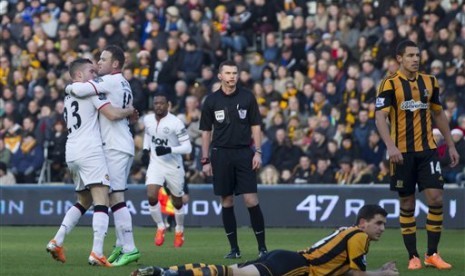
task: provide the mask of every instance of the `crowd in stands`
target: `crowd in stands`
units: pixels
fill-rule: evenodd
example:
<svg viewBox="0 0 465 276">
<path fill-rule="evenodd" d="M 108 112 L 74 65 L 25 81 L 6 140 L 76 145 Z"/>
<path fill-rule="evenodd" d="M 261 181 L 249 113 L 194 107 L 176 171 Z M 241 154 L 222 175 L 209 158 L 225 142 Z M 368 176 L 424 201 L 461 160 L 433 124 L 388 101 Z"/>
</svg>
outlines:
<svg viewBox="0 0 465 276">
<path fill-rule="evenodd" d="M 415 42 L 421 47 L 421 71 L 436 76 L 440 84 L 440 95 L 461 159 L 456 169 L 448 167 L 448 153 L 440 134 L 435 135 L 446 182 L 465 181 L 465 2 L 460 0 L 365 0 L 361 1 L 339 0 L 314 1 L 296 0 L 63 0 L 1 0 L 0 5 L 0 117 L 0 183 L 36 183 L 44 163 L 51 168 L 51 181 L 71 183 L 64 159 L 67 130 L 63 118 L 64 88 L 70 81 L 66 66 L 77 57 L 87 57 L 97 62 L 104 46 L 113 44 L 123 47 L 127 56 L 123 74 L 129 80 L 134 96 L 134 106 L 142 116 L 151 110 L 152 94 L 159 90 L 168 94 L 172 103 L 171 111 L 185 122 L 194 146 L 193 154 L 185 157 L 188 183 L 207 183 L 199 164 L 201 140 L 198 125 L 203 98 L 219 88 L 216 73 L 219 63 L 227 59 L 235 60 L 240 70 L 239 85 L 249 88 L 256 97 L 263 120 L 263 167 L 259 173 L 259 184 L 307 184 L 311 183 L 347 185 L 389 182 L 389 163 L 386 159 L 386 149 L 374 125 L 376 91 L 381 79 L 399 69 L 394 55 L 397 43 L 405 38 Z M 131 126 L 135 137 L 137 152 L 129 182 L 145 183 L 145 170 L 140 161 L 144 125 L 135 123 Z"/>
</svg>

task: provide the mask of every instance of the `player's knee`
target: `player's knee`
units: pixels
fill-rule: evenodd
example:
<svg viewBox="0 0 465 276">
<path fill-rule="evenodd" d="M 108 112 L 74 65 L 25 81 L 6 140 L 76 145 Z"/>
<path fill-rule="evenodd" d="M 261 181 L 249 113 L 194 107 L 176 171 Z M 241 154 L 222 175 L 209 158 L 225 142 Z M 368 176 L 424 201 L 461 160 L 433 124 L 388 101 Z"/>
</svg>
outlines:
<svg viewBox="0 0 465 276">
<path fill-rule="evenodd" d="M 400 197 L 400 207 L 405 210 L 414 210 L 415 208 L 415 197 L 413 196 L 408 196 L 404 197 Z"/>
<path fill-rule="evenodd" d="M 443 203 L 443 198 L 442 194 L 435 194 L 431 195 L 428 201 L 430 202 L 428 204 L 431 206 L 441 206 Z"/>
<path fill-rule="evenodd" d="M 153 206 L 157 205 L 158 201 L 158 197 L 150 196 L 148 196 L 148 199 L 149 205 Z"/>
<path fill-rule="evenodd" d="M 113 206 L 119 203 L 124 202 L 125 202 L 124 197 L 124 192 L 112 192 L 114 193 L 110 193 L 110 198 L 109 196 L 110 202 L 110 206 Z"/>
<path fill-rule="evenodd" d="M 244 196 L 244 202 L 247 208 L 250 208 L 255 206 L 259 204 L 258 197 L 256 196 Z"/>
<path fill-rule="evenodd" d="M 172 203 L 175 209 L 176 208 L 178 210 L 182 209 L 183 207 L 182 199 L 180 198 L 173 198 L 172 201 Z"/>
</svg>

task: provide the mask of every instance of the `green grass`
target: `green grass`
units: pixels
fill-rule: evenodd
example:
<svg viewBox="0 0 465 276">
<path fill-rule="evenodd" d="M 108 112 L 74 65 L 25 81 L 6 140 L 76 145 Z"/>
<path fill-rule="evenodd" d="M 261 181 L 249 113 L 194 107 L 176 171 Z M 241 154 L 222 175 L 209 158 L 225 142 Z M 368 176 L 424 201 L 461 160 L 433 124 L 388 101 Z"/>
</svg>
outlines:
<svg viewBox="0 0 465 276">
<path fill-rule="evenodd" d="M 86 264 L 91 247 L 92 235 L 90 227 L 77 227 L 67 238 L 65 244 L 67 261 L 64 265 L 55 261 L 45 252 L 45 245 L 53 236 L 57 227 L 0 227 L 0 275 L 127 275 L 140 265 L 153 265 L 166 266 L 170 265 L 197 262 L 220 264 L 229 264 L 233 263 L 222 258 L 229 248 L 222 228 L 186 228 L 186 244 L 181 248 L 174 248 L 172 244 L 174 233 L 167 233 L 165 243 L 162 247 L 154 247 L 153 242 L 154 231 L 150 228 L 134 228 L 136 243 L 143 256 L 138 264 L 131 264 L 125 267 L 111 268 L 92 267 Z M 401 275 L 458 275 L 465 276 L 465 230 L 447 230 L 443 234 L 440 246 L 440 250 L 443 257 L 455 266 L 451 271 L 438 271 L 430 268 L 412 272 L 407 271 L 406 253 L 398 229 L 388 229 L 380 241 L 372 244 L 368 257 L 369 269 L 375 269 L 388 260 L 396 260 L 400 271 Z M 290 229 L 276 228 L 267 230 L 267 241 L 269 249 L 282 249 L 297 250 L 306 248 L 319 239 L 328 234 L 332 230 L 326 229 Z M 239 241 L 243 255 L 242 260 L 250 260 L 256 258 L 257 254 L 256 242 L 251 230 L 247 228 L 240 228 L 239 233 Z M 426 245 L 425 236 L 425 230 L 419 230 L 418 239 L 418 247 L 422 255 Z M 111 228 L 106 240 L 105 253 L 109 254 L 114 238 L 114 229 Z"/>
</svg>

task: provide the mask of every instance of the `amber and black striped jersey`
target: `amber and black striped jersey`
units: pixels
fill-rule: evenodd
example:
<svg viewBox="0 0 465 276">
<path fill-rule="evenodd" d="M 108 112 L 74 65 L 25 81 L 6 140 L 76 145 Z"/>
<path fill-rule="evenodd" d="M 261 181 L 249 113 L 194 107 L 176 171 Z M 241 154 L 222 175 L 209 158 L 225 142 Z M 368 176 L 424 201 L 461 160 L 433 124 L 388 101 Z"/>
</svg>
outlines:
<svg viewBox="0 0 465 276">
<path fill-rule="evenodd" d="M 334 275 L 342 275 L 351 270 L 366 271 L 366 256 L 369 246 L 369 242 L 368 235 L 357 227 L 344 227 L 339 229 L 330 235 L 320 240 L 307 250 L 303 251 L 302 254 L 308 261 L 310 265 L 309 270 L 309 275 L 313 276 Z"/>
<path fill-rule="evenodd" d="M 431 110 L 436 111 L 443 109 L 439 100 L 439 88 L 437 80 L 434 76 L 421 73 L 417 73 L 415 80 L 410 80 L 398 70 L 396 73 L 384 79 L 381 83 L 376 100 L 376 111 L 381 110 L 389 113 L 390 127 L 391 129 L 390 134 L 397 147 L 402 153 L 409 152 L 417 152 L 437 148 L 432 133 L 432 123 Z"/>
</svg>

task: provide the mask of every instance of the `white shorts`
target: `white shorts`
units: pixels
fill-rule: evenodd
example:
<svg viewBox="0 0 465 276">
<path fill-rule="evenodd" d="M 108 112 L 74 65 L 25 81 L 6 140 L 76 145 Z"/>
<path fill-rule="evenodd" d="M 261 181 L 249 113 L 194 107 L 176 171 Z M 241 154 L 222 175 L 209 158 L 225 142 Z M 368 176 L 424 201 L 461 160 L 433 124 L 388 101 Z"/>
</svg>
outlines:
<svg viewBox="0 0 465 276">
<path fill-rule="evenodd" d="M 166 186 L 170 191 L 173 196 L 178 197 L 182 197 L 184 194 L 184 190 L 183 190 L 185 173 L 183 168 L 172 168 L 162 167 L 162 165 L 154 164 L 151 162 L 148 167 L 146 177 L 146 185 L 157 185 L 162 186 L 166 181 Z"/>
<path fill-rule="evenodd" d="M 110 182 L 111 192 L 123 191 L 127 190 L 127 182 L 130 171 L 131 166 L 133 162 L 133 156 L 127 153 L 117 150 L 109 149 L 104 151 L 105 155 L 110 177 Z"/>
<path fill-rule="evenodd" d="M 86 190 L 88 185 L 95 184 L 102 184 L 110 187 L 110 182 L 109 173 L 103 152 L 102 153 L 91 156 L 77 160 L 67 162 L 67 164 L 76 187 L 75 190 L 80 191 Z"/>
</svg>

